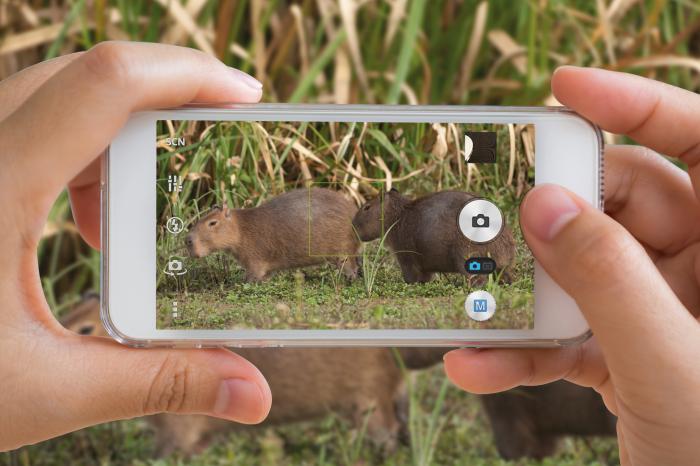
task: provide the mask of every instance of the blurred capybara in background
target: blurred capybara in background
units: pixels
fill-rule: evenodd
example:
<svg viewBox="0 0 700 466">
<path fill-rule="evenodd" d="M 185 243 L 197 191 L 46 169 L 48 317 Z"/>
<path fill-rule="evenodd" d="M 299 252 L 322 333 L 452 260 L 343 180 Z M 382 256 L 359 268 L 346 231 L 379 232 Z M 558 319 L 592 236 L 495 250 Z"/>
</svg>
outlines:
<svg viewBox="0 0 700 466">
<path fill-rule="evenodd" d="M 458 224 L 458 217 L 461 210 L 467 202 L 475 197 L 472 193 L 456 191 L 444 191 L 431 194 L 413 200 L 392 189 L 364 204 L 355 216 L 353 225 L 362 241 L 372 241 L 386 235 L 385 243 L 396 257 L 404 279 L 407 283 L 429 282 L 435 272 L 468 274 L 465 268 L 465 260 L 472 256 L 489 256 L 496 262 L 497 270 L 503 270 L 503 278 L 507 278 L 507 268 L 515 257 L 515 243 L 510 229 L 505 225 L 499 236 L 487 244 L 475 244 L 468 240 L 460 230 Z"/>
<path fill-rule="evenodd" d="M 544 386 L 523 386 L 501 393 L 481 396 L 481 400 L 490 421 L 499 454 L 506 459 L 515 459 L 526 457 L 541 459 L 554 453 L 558 439 L 565 435 L 594 436 L 616 436 L 616 417 L 607 410 L 600 395 L 592 389 L 583 387 L 564 381 L 558 381 Z"/>
<path fill-rule="evenodd" d="M 395 448 L 400 435 L 405 434 L 406 426 L 401 423 L 409 418 L 407 413 L 399 411 L 407 407 L 402 373 L 393 350 L 389 348 L 318 348 L 310 349 L 278 348 L 235 349 L 235 351 L 261 370 L 269 382 L 273 395 L 273 406 L 264 425 L 276 425 L 322 418 L 332 413 L 345 417 L 359 427 L 366 423 L 367 437 L 388 453 Z M 160 414 L 146 418 L 154 429 L 157 454 L 161 456 L 177 451 L 189 455 L 203 449 L 217 436 L 233 430 L 251 428 L 227 421 L 198 415 L 186 415 Z M 107 336 L 99 317 L 99 300 L 95 295 L 90 295 L 61 320 L 64 326 L 78 334 Z M 417 369 L 428 367 L 442 360 L 444 348 L 402 348 L 397 350 L 406 368 Z"/>
<path fill-rule="evenodd" d="M 268 418 L 262 425 L 276 425 L 323 418 L 331 413 L 342 415 L 359 427 L 367 420 L 367 437 L 388 452 L 396 447 L 398 438 L 408 439 L 408 405 L 402 373 L 391 348 L 320 348 L 314 349 L 264 348 L 234 350 L 258 367 L 267 378 L 273 393 L 273 404 Z M 505 458 L 534 457 L 539 458 L 554 453 L 557 438 L 564 435 L 615 435 L 615 418 L 606 409 L 599 395 L 590 389 L 561 381 L 537 387 L 521 387 L 502 393 L 480 396 L 491 424 L 498 451 Z M 188 456 L 201 451 L 218 437 L 235 430 L 243 430 L 252 428 L 227 421 L 199 415 L 161 414 L 145 418 L 154 430 L 157 456 L 164 456 L 176 451 Z M 66 328 L 82 335 L 107 336 L 99 317 L 99 299 L 97 295 L 90 294 L 60 320 Z M 398 348 L 398 352 L 407 369 L 427 368 L 441 361 L 443 354 L 451 348 Z"/>
<path fill-rule="evenodd" d="M 191 227 L 186 239 L 186 244 L 191 257 L 204 257 L 215 251 L 226 251 L 232 254 L 245 270 L 247 281 L 263 281 L 276 271 L 312 266 L 331 261 L 337 263 L 347 278 L 355 279 L 358 272 L 357 254 L 360 244 L 352 226 L 352 220 L 357 210 L 355 204 L 338 192 L 321 188 L 291 190 L 279 195 L 254 208 L 245 209 L 215 208 Z"/>
</svg>

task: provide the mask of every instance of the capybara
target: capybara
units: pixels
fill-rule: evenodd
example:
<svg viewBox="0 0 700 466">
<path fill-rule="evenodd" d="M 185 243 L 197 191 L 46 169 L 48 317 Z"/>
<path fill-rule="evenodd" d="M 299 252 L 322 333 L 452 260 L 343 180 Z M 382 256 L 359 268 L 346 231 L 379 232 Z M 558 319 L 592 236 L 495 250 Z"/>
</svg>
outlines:
<svg viewBox="0 0 700 466">
<path fill-rule="evenodd" d="M 186 239 L 186 244 L 191 257 L 204 257 L 215 251 L 227 251 L 233 255 L 246 272 L 246 280 L 250 282 L 266 280 L 275 271 L 306 267 L 330 261 L 338 264 L 345 276 L 351 279 L 356 278 L 358 271 L 357 255 L 360 243 L 352 227 L 352 220 L 357 210 L 356 205 L 339 192 L 321 188 L 292 190 L 274 197 L 257 207 L 245 209 L 214 208 L 191 227 Z"/>
<path fill-rule="evenodd" d="M 389 348 L 316 348 L 312 349 L 274 348 L 234 349 L 261 370 L 269 382 L 273 395 L 273 404 L 267 420 L 261 425 L 276 425 L 323 418 L 332 412 L 346 418 L 359 428 L 366 422 L 367 437 L 386 452 L 393 451 L 401 437 L 406 438 L 407 405 L 402 373 L 394 351 Z M 252 427 L 199 415 L 160 414 L 146 418 L 155 431 L 156 455 L 163 456 L 176 451 L 189 455 L 202 450 L 215 438 L 233 430 L 251 429 Z M 68 329 L 80 334 L 107 336 L 99 317 L 99 301 L 97 295 L 89 295 L 60 320 Z M 441 361 L 445 348 L 401 348 L 397 351 L 407 369 L 422 369 Z"/>
<path fill-rule="evenodd" d="M 524 457 L 541 459 L 554 453 L 558 438 L 565 435 L 594 436 L 611 436 L 616 434 L 616 417 L 607 410 L 599 394 L 592 389 L 583 387 L 564 381 L 559 381 L 541 386 L 522 386 L 506 392 L 481 396 L 481 400 L 490 421 L 499 454 L 505 459 L 513 460 Z"/>
<path fill-rule="evenodd" d="M 468 274 L 465 268 L 465 260 L 474 256 L 491 257 L 496 263 L 497 271 L 501 271 L 503 278 L 508 279 L 507 268 L 515 257 L 515 244 L 511 230 L 506 226 L 494 240 L 486 244 L 475 244 L 465 237 L 458 225 L 458 216 L 465 204 L 476 196 L 468 192 L 452 191 L 444 191 L 431 194 L 412 200 L 393 189 L 363 204 L 353 220 L 353 225 L 362 241 L 372 241 L 385 235 L 385 243 L 396 257 L 404 279 L 408 283 L 429 282 L 435 272 Z"/>
</svg>

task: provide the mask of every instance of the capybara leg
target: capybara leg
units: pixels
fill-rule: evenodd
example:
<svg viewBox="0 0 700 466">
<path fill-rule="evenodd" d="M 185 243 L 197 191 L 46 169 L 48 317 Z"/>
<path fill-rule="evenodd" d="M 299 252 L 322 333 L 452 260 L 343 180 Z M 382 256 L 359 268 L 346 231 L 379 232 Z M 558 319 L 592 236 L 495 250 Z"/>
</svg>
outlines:
<svg viewBox="0 0 700 466">
<path fill-rule="evenodd" d="M 403 445 L 410 445 L 410 428 L 409 424 L 410 418 L 410 404 L 409 395 L 404 383 L 396 391 L 394 399 L 394 408 L 395 414 L 399 427 L 398 440 Z"/>
<path fill-rule="evenodd" d="M 339 267 L 346 278 L 351 281 L 355 280 L 358 276 L 359 270 L 359 266 L 356 257 L 347 257 L 339 260 Z"/>
<path fill-rule="evenodd" d="M 513 279 L 513 278 L 510 271 L 511 267 L 504 267 L 506 268 L 497 269 L 497 273 L 498 273 L 500 278 L 499 282 L 506 284 L 511 284 Z"/>
<path fill-rule="evenodd" d="M 373 444 L 381 448 L 383 454 L 392 454 L 397 448 L 400 424 L 396 416 L 393 399 L 388 398 L 377 401 L 365 409 L 360 409 L 357 414 L 364 420 L 367 415 L 367 433 L 368 437 Z"/>
<path fill-rule="evenodd" d="M 260 282 L 264 281 L 267 277 L 267 271 L 261 267 L 251 267 L 246 269 L 246 276 L 245 278 L 246 282 L 251 283 Z"/>
<path fill-rule="evenodd" d="M 398 260 L 405 283 L 422 283 L 429 282 L 432 278 L 432 273 L 424 272 L 416 261 L 407 254 L 403 254 L 397 258 Z"/>
</svg>

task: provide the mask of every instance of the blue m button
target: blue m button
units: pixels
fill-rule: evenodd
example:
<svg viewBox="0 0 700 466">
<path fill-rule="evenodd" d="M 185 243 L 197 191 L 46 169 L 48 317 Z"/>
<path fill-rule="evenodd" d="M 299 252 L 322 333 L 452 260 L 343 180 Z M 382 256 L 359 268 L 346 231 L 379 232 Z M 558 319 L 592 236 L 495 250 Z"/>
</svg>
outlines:
<svg viewBox="0 0 700 466">
<path fill-rule="evenodd" d="M 473 312 L 487 312 L 488 304 L 486 299 L 475 299 L 473 302 Z"/>
</svg>

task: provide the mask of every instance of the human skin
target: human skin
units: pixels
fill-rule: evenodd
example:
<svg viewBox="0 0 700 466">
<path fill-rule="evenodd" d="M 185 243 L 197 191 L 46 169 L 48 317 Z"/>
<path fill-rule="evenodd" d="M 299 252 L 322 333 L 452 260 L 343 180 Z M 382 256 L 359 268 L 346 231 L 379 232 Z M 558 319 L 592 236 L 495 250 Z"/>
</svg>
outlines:
<svg viewBox="0 0 700 466">
<path fill-rule="evenodd" d="M 204 414 L 244 423 L 258 423 L 266 417 L 271 405 L 271 392 L 261 373 L 243 358 L 227 350 L 131 349 L 106 338 L 79 336 L 64 329 L 54 318 L 44 297 L 37 267 L 37 247 L 50 207 L 60 192 L 68 185 L 74 218 L 85 241 L 99 249 L 99 157 L 133 111 L 178 106 L 193 101 L 206 103 L 257 102 L 263 87 L 251 77 L 193 49 L 154 44 L 102 43 L 85 53 L 75 54 L 38 64 L 0 82 L 0 248 L 2 255 L 0 271 L 0 378 L 2 385 L 0 392 L 0 451 L 13 449 L 94 424 L 163 412 Z"/>
<path fill-rule="evenodd" d="M 607 131 L 628 135 L 642 146 L 608 146 L 605 156 L 605 213 L 597 210 L 572 193 L 553 185 L 537 186 L 527 195 L 521 207 L 521 225 L 527 243 L 542 266 L 577 303 L 596 336 L 581 345 L 559 349 L 459 349 L 445 355 L 445 372 L 460 388 L 476 393 L 494 393 L 522 385 L 541 385 L 561 378 L 597 390 L 610 410 L 619 417 L 617 426 L 621 463 L 627 465 L 696 465 L 700 456 L 700 361 L 700 322 L 700 200 L 700 95 L 637 76 L 601 70 L 563 67 L 554 74 L 552 84 L 555 97 Z M 654 151 L 676 158 L 688 165 L 687 174 Z"/>
</svg>

